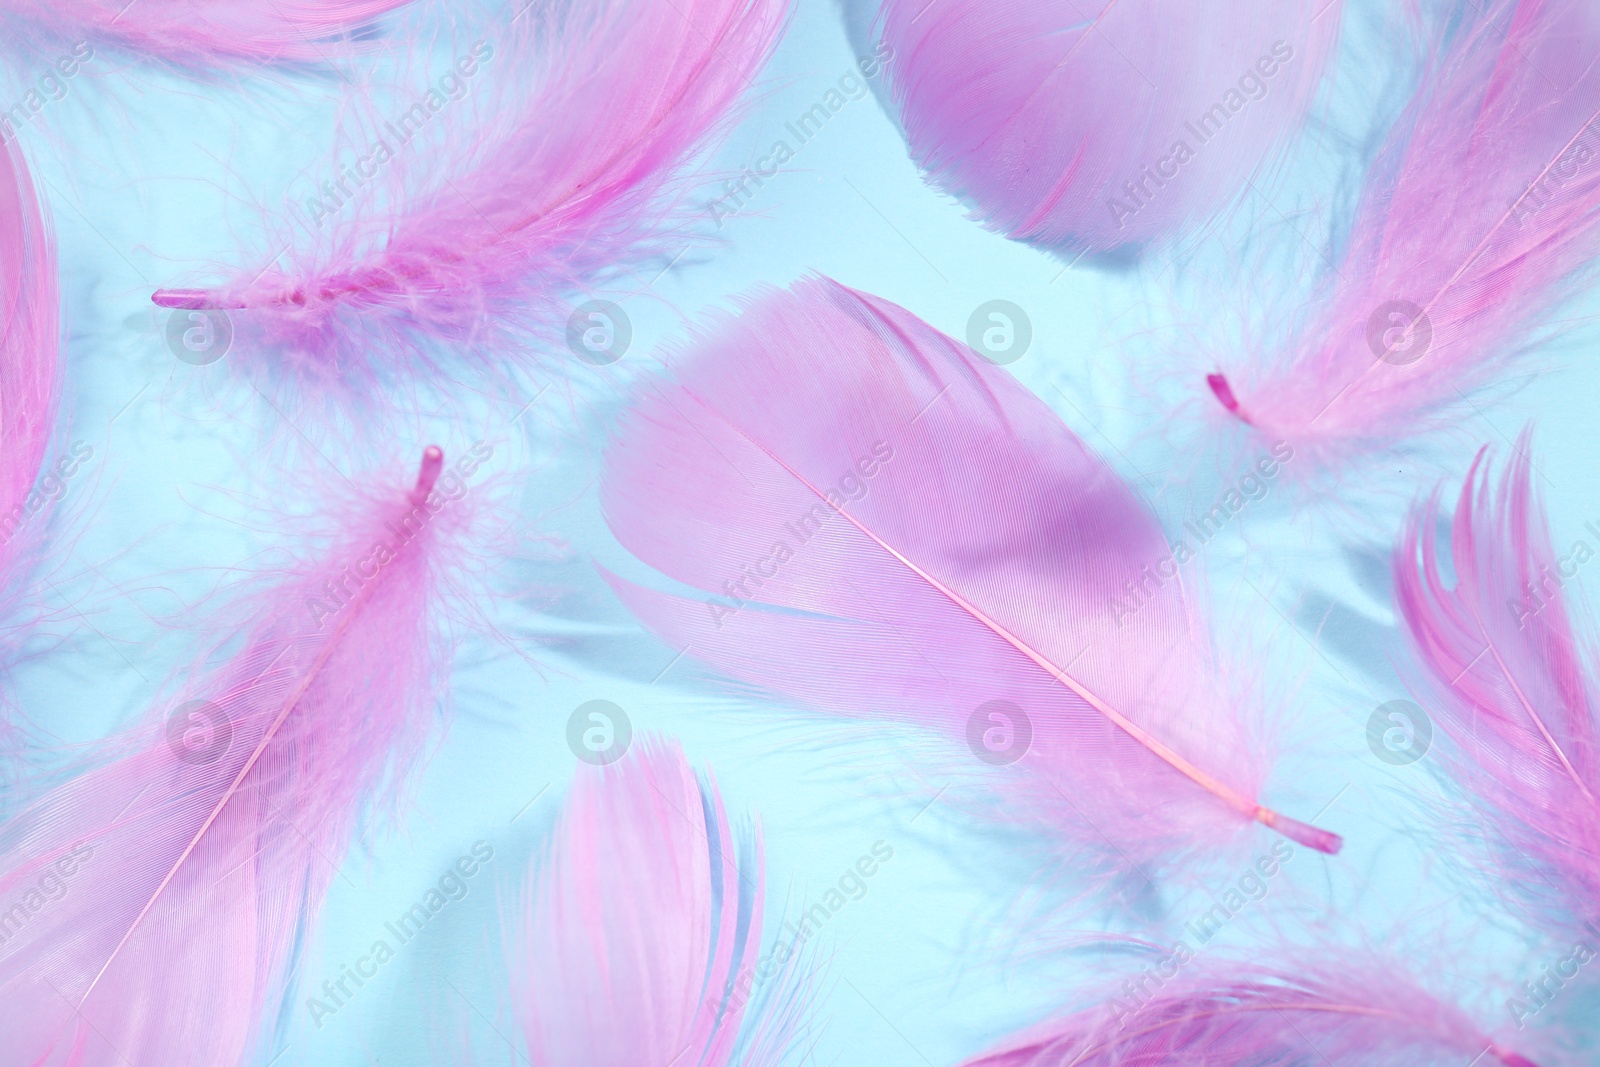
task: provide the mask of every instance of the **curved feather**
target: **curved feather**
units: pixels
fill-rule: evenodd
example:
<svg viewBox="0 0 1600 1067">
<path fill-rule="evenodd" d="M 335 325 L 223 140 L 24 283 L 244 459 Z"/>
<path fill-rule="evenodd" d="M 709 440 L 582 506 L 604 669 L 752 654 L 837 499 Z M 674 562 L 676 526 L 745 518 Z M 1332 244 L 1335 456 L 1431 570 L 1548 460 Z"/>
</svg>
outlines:
<svg viewBox="0 0 1600 1067">
<path fill-rule="evenodd" d="M 1199 974 L 1180 973 L 1175 980 L 1147 979 L 1133 984 L 1107 1007 L 1080 1012 L 1047 1023 L 965 1063 L 964 1067 L 1295 1067 L 1309 1063 L 1350 1067 L 1445 1067 L 1468 1063 L 1488 1064 L 1491 1055 L 1506 1067 L 1536 1067 L 1531 1061 L 1495 1043 L 1463 1013 L 1408 981 L 1394 964 L 1343 960 L 1333 965 L 1324 960 L 1292 971 L 1212 964 Z"/>
<path fill-rule="evenodd" d="M 5 0 L 0 9 L 30 24 L 33 29 L 61 39 L 84 40 L 157 57 L 184 67 L 220 65 L 229 61 L 314 61 L 327 59 L 334 50 L 348 51 L 356 36 L 385 14 L 405 5 L 411 0 L 135 0 L 68 0 L 52 3 L 35 0 Z"/>
<path fill-rule="evenodd" d="M 1249 179 L 1305 114 L 1337 39 L 1341 0 L 966 0 L 885 0 L 878 21 L 882 40 L 890 48 L 890 97 L 899 114 L 912 157 L 934 185 L 971 205 L 973 217 L 1001 235 L 1053 249 L 1095 253 L 1138 251 L 1197 224 L 1247 191 Z"/>
<path fill-rule="evenodd" d="M 8 576 L 26 539 L 18 536 L 25 519 L 25 501 L 33 488 L 53 432 L 59 382 L 59 287 L 53 236 L 35 194 L 26 163 L 15 140 L 0 145 L 0 576 Z"/>
<path fill-rule="evenodd" d="M 1600 723 L 1596 718 L 1596 679 L 1592 663 L 1579 647 L 1561 589 L 1562 572 L 1530 473 L 1525 432 L 1513 460 L 1495 485 L 1484 452 L 1480 452 L 1457 499 L 1450 535 L 1455 586 L 1446 587 L 1431 534 L 1440 518 L 1438 492 L 1414 511 L 1394 556 L 1395 593 L 1412 648 L 1427 674 L 1416 687 L 1428 713 L 1452 744 L 1439 747 L 1445 772 L 1480 809 L 1491 847 L 1519 874 L 1502 881 L 1542 897 L 1533 911 L 1537 922 L 1564 931 L 1593 916 L 1600 904 Z"/>
<path fill-rule="evenodd" d="M 382 190 L 327 200 L 330 216 L 292 237 L 282 259 L 247 269 L 213 289 L 160 290 L 153 300 L 165 307 L 247 309 L 238 318 L 304 370 L 328 379 L 361 381 L 407 371 L 440 339 L 472 342 L 474 351 L 506 352 L 512 338 L 545 334 L 569 309 L 557 304 L 662 252 L 685 188 L 684 166 L 707 142 L 766 59 L 787 12 L 787 0 L 554 0 L 536 5 L 461 54 L 461 61 L 488 65 L 477 77 L 498 79 L 499 98 L 486 123 L 436 122 L 428 150 L 407 142 L 424 121 L 374 124 L 366 155 Z"/>
<path fill-rule="evenodd" d="M 217 667 L 203 670 L 146 726 L 109 743 L 100 760 L 40 795 L 1 828 L 0 901 L 5 910 L 0 969 L 8 1058 L 35 1066 L 253 1062 L 292 990 L 295 954 L 314 928 L 325 890 L 366 809 L 398 789 L 431 727 L 436 668 L 427 616 L 439 548 L 452 517 L 433 517 L 445 502 L 433 489 L 443 457 L 430 447 L 415 491 L 389 493 L 350 515 L 325 558 L 287 568 L 244 602 L 247 621 L 220 634 Z"/>
<path fill-rule="evenodd" d="M 770 1013 L 749 1009 L 750 987 L 761 950 L 765 882 L 760 835 L 737 842 L 716 786 L 699 782 L 676 743 L 646 738 L 618 763 L 594 772 L 581 768 L 546 856 L 537 863 L 515 914 L 508 916 L 505 950 L 513 972 L 513 1008 L 534 1067 L 561 1067 L 576 1063 L 605 1067 L 671 1062 L 756 1067 L 778 1063 L 793 1016 L 792 1002 Z"/>
<path fill-rule="evenodd" d="M 611 577 L 614 588 L 651 630 L 722 671 L 835 713 L 911 721 L 963 740 L 993 729 L 1018 731 L 1011 742 L 994 734 L 990 751 L 1013 748 L 1025 773 L 1009 780 L 1017 806 L 1098 852 L 1108 839 L 1134 864 L 1229 836 L 1254 819 L 1322 851 L 1338 851 L 1338 837 L 1267 810 L 1257 799 L 1266 764 L 1219 686 L 1203 621 L 1179 582 L 1151 575 L 1171 550 L 1150 511 L 1047 407 L 1003 372 L 898 307 L 821 278 L 761 296 L 700 341 L 674 381 L 644 391 L 608 451 L 601 503 L 614 534 L 644 563 L 698 592 L 682 597 Z M 1141 583 L 1145 602 L 1128 610 L 1133 583 Z"/>
<path fill-rule="evenodd" d="M 1323 297 L 1278 353 L 1253 352 L 1209 381 L 1222 405 L 1263 433 L 1338 458 L 1355 447 L 1382 448 L 1438 422 L 1463 393 L 1483 384 L 1531 338 L 1544 313 L 1572 294 L 1600 247 L 1600 50 L 1600 9 L 1582 0 L 1498 0 L 1459 10 L 1428 63 L 1408 111 L 1391 133 L 1367 179 L 1345 253 Z"/>
</svg>

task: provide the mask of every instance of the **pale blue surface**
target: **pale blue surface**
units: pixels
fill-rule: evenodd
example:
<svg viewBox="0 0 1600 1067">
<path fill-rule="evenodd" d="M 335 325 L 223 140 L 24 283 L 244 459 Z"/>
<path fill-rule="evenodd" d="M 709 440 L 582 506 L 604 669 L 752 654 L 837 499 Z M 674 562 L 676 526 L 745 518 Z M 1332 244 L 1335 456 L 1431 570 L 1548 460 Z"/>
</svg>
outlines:
<svg viewBox="0 0 1600 1067">
<path fill-rule="evenodd" d="M 494 1006 L 495 886 L 511 887 L 548 827 L 576 763 L 564 740 L 568 713 L 591 698 L 617 701 L 639 729 L 670 732 L 717 775 L 731 808 L 758 813 L 766 831 L 773 902 L 803 909 L 879 839 L 895 849 L 864 895 L 829 921 L 809 1063 L 888 1067 L 952 1064 L 1039 1017 L 1075 988 L 1090 1003 L 1104 961 L 1035 956 L 1048 942 L 1015 915 L 1036 879 L 1004 841 L 972 832 L 956 798 L 981 770 L 962 749 L 896 730 L 827 724 L 782 707 L 725 698 L 631 621 L 588 564 L 629 565 L 597 517 L 588 444 L 556 432 L 569 418 L 552 394 L 524 425 L 433 427 L 448 452 L 481 436 L 496 442 L 495 476 L 526 475 L 527 557 L 504 566 L 493 619 L 512 647 L 478 636 L 461 647 L 452 721 L 402 831 L 379 836 L 343 863 L 306 970 L 310 986 L 354 959 L 475 840 L 491 842 L 497 858 L 339 1014 L 316 1026 L 298 1002 L 275 1049 L 280 1065 L 432 1064 L 458 1028 L 474 1031 L 481 1063 L 513 1062 L 483 1017 L 512 1033 Z M 62 554 L 54 576 L 64 647 L 17 670 L 21 702 L 68 741 L 98 736 L 137 712 L 188 650 L 180 625 L 218 573 L 273 545 L 235 493 L 292 507 L 313 480 L 256 451 L 259 440 L 286 434 L 281 417 L 218 367 L 200 370 L 172 359 L 147 301 L 151 288 L 256 245 L 257 201 L 274 210 L 326 165 L 336 85 L 296 80 L 292 89 L 198 85 L 101 54 L 24 137 L 61 238 L 68 348 L 67 436 L 96 449 L 56 516 Z M 1365 723 L 1376 705 L 1402 695 L 1388 660 L 1402 653 L 1386 586 L 1387 551 L 1408 500 L 1441 473 L 1459 476 L 1480 442 L 1506 451 L 1525 419 L 1538 418 L 1537 456 L 1557 544 L 1592 538 L 1582 524 L 1600 520 L 1590 331 L 1584 329 L 1526 366 L 1527 386 L 1415 461 L 1358 464 L 1335 499 L 1301 499 L 1277 486 L 1189 569 L 1213 595 L 1219 640 L 1285 726 L 1285 749 L 1268 801 L 1344 833 L 1348 849 L 1334 861 L 1305 851 L 1219 939 L 1239 947 L 1271 921 L 1299 940 L 1328 935 L 1390 948 L 1447 996 L 1461 994 L 1491 1029 L 1504 1028 L 1506 989 L 1559 955 L 1457 899 L 1404 796 L 1433 786 L 1423 766 L 1386 767 L 1367 750 Z M 1231 477 L 1202 459 L 1164 405 L 1180 392 L 1206 405 L 1190 338 L 1221 318 L 1213 301 L 1304 299 L 1306 276 L 1238 278 L 1236 240 L 1249 226 L 1256 242 L 1295 240 L 1284 219 L 1309 236 L 1298 267 L 1309 272 L 1340 172 L 1309 148 L 1266 204 L 1247 200 L 1239 225 L 1198 241 L 1180 265 L 1112 275 L 1076 267 L 987 233 L 920 180 L 891 121 L 871 95 L 852 100 L 700 250 L 625 302 L 636 328 L 626 368 L 648 372 L 656 345 L 681 337 L 680 324 L 758 284 L 783 285 L 812 270 L 897 302 L 957 337 L 978 304 L 1001 297 L 1027 309 L 1034 346 L 1012 369 L 1178 526 Z M 838 12 L 829 0 L 804 0 L 755 101 L 715 165 L 733 173 L 765 153 L 855 62 Z M 1117 927 L 1158 941 L 1208 906 L 1272 840 L 1260 831 L 1240 853 L 1161 890 L 1171 925 Z M 1361 68 L 1339 81 L 1335 124 L 1377 106 L 1381 77 Z M 584 419 L 593 439 L 622 398 L 619 390 Z M 1377 37 L 1364 6 L 1350 15 L 1354 39 Z M 355 477 L 362 469 L 335 454 L 329 463 Z"/>
</svg>

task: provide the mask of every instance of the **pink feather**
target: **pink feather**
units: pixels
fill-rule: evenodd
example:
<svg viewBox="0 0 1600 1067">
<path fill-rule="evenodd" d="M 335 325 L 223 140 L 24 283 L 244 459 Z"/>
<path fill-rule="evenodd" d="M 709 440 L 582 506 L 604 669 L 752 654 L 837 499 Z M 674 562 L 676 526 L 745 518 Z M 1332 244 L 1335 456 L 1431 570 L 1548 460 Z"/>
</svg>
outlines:
<svg viewBox="0 0 1600 1067">
<path fill-rule="evenodd" d="M 893 56 L 887 65 L 892 103 L 898 110 L 912 157 L 936 186 L 970 204 L 974 218 L 998 233 L 1049 248 L 1096 253 L 1135 251 L 1191 228 L 1247 191 L 1249 179 L 1304 117 L 1337 38 L 1342 0 L 928 0 L 884 0 L 878 27 Z"/>
<path fill-rule="evenodd" d="M 707 1067 L 776 1065 L 782 1058 L 798 1009 L 786 976 L 778 980 L 778 994 L 749 998 L 762 945 L 764 878 L 760 835 L 737 844 L 715 784 L 699 782 L 676 743 L 647 739 L 616 765 L 596 771 L 581 768 L 546 856 L 536 864 L 516 913 L 508 917 L 505 951 L 513 973 L 513 1008 L 534 1067 L 634 1067 L 641 1064 L 692 1063 Z"/>
<path fill-rule="evenodd" d="M 375 122 L 367 135 L 397 154 L 380 172 L 381 190 L 354 197 L 321 225 L 288 238 L 287 269 L 270 262 L 250 267 L 212 289 L 158 290 L 153 300 L 164 307 L 242 309 L 238 323 L 260 333 L 306 372 L 326 379 L 358 382 L 405 372 L 442 339 L 503 354 L 527 330 L 545 339 L 570 309 L 562 302 L 663 252 L 688 183 L 683 166 L 705 146 L 766 59 L 786 15 L 787 0 L 559 0 L 537 5 L 472 48 L 482 79 L 499 79 L 499 101 L 485 126 L 444 120 L 436 145 L 407 145 Z"/>
<path fill-rule="evenodd" d="M 18 29 L 45 33 L 60 39 L 84 40 L 157 57 L 183 67 L 216 66 L 231 61 L 320 61 L 339 51 L 348 51 L 355 37 L 382 16 L 411 0 L 133 0 L 63 0 L 2 0 L 0 13 L 10 13 L 22 22 Z"/>
<path fill-rule="evenodd" d="M 1447 408 L 1490 376 L 1533 337 L 1542 315 L 1575 291 L 1583 269 L 1600 251 L 1600 64 L 1600 8 L 1583 0 L 1497 0 L 1461 11 L 1426 66 L 1412 102 L 1371 168 L 1344 254 L 1326 291 L 1276 355 L 1247 353 L 1209 383 L 1225 408 L 1266 435 L 1337 459 L 1355 448 L 1382 448 L 1443 420 Z"/>
<path fill-rule="evenodd" d="M 53 236 L 36 197 L 26 163 L 15 140 L 0 146 L 0 454 L 0 584 L 9 576 L 28 538 L 21 536 L 25 501 L 33 488 L 53 432 L 59 382 L 59 289 Z"/>
<path fill-rule="evenodd" d="M 1118 999 L 1110 1006 L 1078 1012 L 1039 1026 L 962 1065 L 969 1067 L 1296 1067 L 1310 1063 L 1344 1067 L 1408 1067 L 1488 1064 L 1487 1054 L 1506 1067 L 1536 1067 L 1531 1061 L 1498 1045 L 1464 1014 L 1408 981 L 1396 965 L 1380 961 L 1318 960 L 1292 972 L 1209 963 L 1201 974 L 1180 971 L 1175 980 L 1139 983 L 1144 992 Z"/>
<path fill-rule="evenodd" d="M 1 828 L 0 900 L 9 910 L 0 949 L 0 984 L 8 1060 L 32 1065 L 231 1064 L 250 1062 L 274 1032 L 274 1014 L 291 998 L 296 954 L 313 931 L 324 893 L 366 810 L 396 794 L 431 728 L 436 672 L 428 615 L 440 545 L 456 518 L 433 488 L 443 461 L 439 449 L 429 448 L 415 491 L 390 491 L 346 517 L 322 561 L 290 565 L 244 601 L 245 622 L 225 627 L 205 666 L 145 726 L 107 744 L 100 759 L 35 798 Z"/>
<path fill-rule="evenodd" d="M 1456 505 L 1450 543 L 1455 587 L 1445 587 L 1431 534 L 1438 520 L 1438 492 L 1414 512 L 1394 557 L 1396 597 L 1413 648 L 1427 675 L 1418 685 L 1418 697 L 1450 744 L 1436 746 L 1446 773 L 1480 809 L 1482 824 L 1494 828 L 1487 845 L 1523 874 L 1504 880 L 1537 893 L 1534 920 L 1560 931 L 1571 930 L 1600 910 L 1600 724 L 1596 719 L 1597 680 L 1593 664 L 1580 647 L 1568 615 L 1542 504 L 1531 484 L 1526 432 L 1508 469 L 1495 487 L 1482 451 L 1468 476 Z"/>
<path fill-rule="evenodd" d="M 1257 802 L 1266 764 L 1219 685 L 1203 621 L 1179 582 L 1152 579 L 1150 569 L 1171 552 L 1151 512 L 1049 409 L 1006 374 L 897 306 L 819 278 L 758 298 L 698 343 L 673 384 L 657 384 L 642 396 L 609 450 L 601 502 L 614 534 L 642 561 L 698 592 L 679 596 L 611 577 L 615 589 L 650 629 L 728 674 L 842 715 L 911 721 L 976 745 L 973 734 L 1031 719 L 1031 738 L 1009 783 L 1008 811 L 1036 817 L 1097 853 L 1114 841 L 1118 856 L 1139 865 L 1185 846 L 1215 843 L 1256 820 L 1324 852 L 1338 851 L 1340 838 L 1278 814 Z M 1117 609 L 1138 581 L 1149 597 L 1137 610 Z M 985 748 L 1023 752 L 1021 732 Z"/>
</svg>

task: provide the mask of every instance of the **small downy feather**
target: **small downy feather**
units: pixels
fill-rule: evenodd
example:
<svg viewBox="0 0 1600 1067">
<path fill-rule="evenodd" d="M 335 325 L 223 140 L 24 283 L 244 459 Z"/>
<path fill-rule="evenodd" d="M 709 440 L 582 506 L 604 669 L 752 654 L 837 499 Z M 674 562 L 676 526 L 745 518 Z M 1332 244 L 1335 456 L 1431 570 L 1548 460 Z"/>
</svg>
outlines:
<svg viewBox="0 0 1600 1067">
<path fill-rule="evenodd" d="M 547 342 L 567 319 L 567 301 L 660 255 L 681 223 L 682 198 L 690 183 L 685 167 L 723 126 L 731 108 L 766 60 L 786 16 L 787 0 L 553 0 L 533 5 L 459 53 L 461 68 L 477 70 L 473 124 L 456 115 L 417 134 L 427 115 L 380 122 L 347 138 L 369 157 L 368 174 L 311 205 L 311 221 L 288 236 L 283 254 L 208 289 L 164 289 L 153 295 L 160 307 L 234 309 L 238 327 L 310 376 L 348 384 L 423 373 L 442 340 L 483 360 L 524 354 L 529 336 Z"/>
<path fill-rule="evenodd" d="M 505 955 L 512 973 L 512 1009 L 533 1067 L 635 1067 L 640 1064 L 694 1063 L 706 1067 L 771 1067 L 781 1061 L 804 1007 L 790 980 L 793 965 L 780 966 L 775 984 L 753 992 L 761 949 L 765 883 L 759 832 L 737 839 L 714 783 L 699 780 L 676 743 L 646 737 L 616 764 L 596 770 L 582 767 L 545 855 L 535 863 L 518 905 L 506 917 Z"/>
<path fill-rule="evenodd" d="M 23 35 L 47 35 L 53 39 L 113 47 L 159 59 L 183 68 L 221 67 L 231 63 L 316 62 L 350 50 L 375 21 L 412 0 L 135 0 L 134 4 L 121 0 L 2 0 L 0 14 L 14 18 L 14 28 Z"/>
<path fill-rule="evenodd" d="M 1148 507 L 1040 401 L 1004 372 L 897 306 L 821 278 L 752 299 L 740 315 L 700 338 L 672 381 L 646 387 L 609 448 L 601 495 L 605 516 L 619 541 L 644 563 L 698 592 L 679 596 L 609 575 L 613 586 L 649 629 L 727 674 L 833 713 L 922 724 L 970 747 L 985 763 L 1016 764 L 1001 775 L 1008 814 L 1042 824 L 1115 868 L 1170 858 L 1178 850 L 1228 841 L 1253 819 L 1325 853 L 1339 850 L 1339 837 L 1268 810 L 1257 800 L 1269 761 L 1220 686 L 1203 620 L 1176 575 L 1154 576 L 1171 549 Z"/>
<path fill-rule="evenodd" d="M 971 206 L 974 219 L 1005 236 L 1065 253 L 1135 253 L 1199 225 L 1248 190 L 1248 182 L 1305 115 L 1337 39 L 1342 1 L 1243 0 L 884 0 L 878 21 L 892 104 L 897 109 L 912 157 L 932 183 Z"/>
<path fill-rule="evenodd" d="M 59 383 L 59 289 L 54 241 L 17 142 L 13 140 L 0 145 L 0 586 L 9 586 L 13 569 L 27 540 L 25 500 L 32 490 L 53 433 Z M 13 590 L 0 599 L 12 601 Z"/>
<path fill-rule="evenodd" d="M 1414 511 L 1394 556 L 1395 593 L 1413 652 L 1426 673 L 1416 681 L 1417 697 L 1448 743 L 1433 746 L 1445 774 L 1477 806 L 1489 849 L 1511 870 L 1495 883 L 1522 889 L 1516 900 L 1536 924 L 1554 934 L 1567 934 L 1600 915 L 1600 730 L 1595 711 L 1600 692 L 1593 662 L 1580 644 L 1568 614 L 1557 557 L 1530 473 L 1528 433 L 1519 439 L 1516 457 L 1495 486 L 1485 452 L 1480 452 L 1459 494 L 1450 533 L 1454 588 L 1442 579 L 1433 533 L 1439 518 L 1439 492 Z"/>
<path fill-rule="evenodd" d="M 1392 961 L 1320 957 L 1290 971 L 1212 963 L 1193 974 L 1188 968 L 1149 991 L 1045 1023 L 962 1065 L 966 1067 L 1265 1067 L 1299 1067 L 1312 1063 L 1342 1067 L 1447 1067 L 1498 1062 L 1505 1067 L 1537 1067 L 1531 1061 L 1497 1044 L 1461 1011 L 1410 982 Z"/>
<path fill-rule="evenodd" d="M 1220 404 L 1270 439 L 1284 439 L 1329 463 L 1344 462 L 1353 451 L 1382 449 L 1447 421 L 1450 409 L 1528 343 L 1546 312 L 1571 294 L 1600 249 L 1600 69 L 1600 8 L 1583 0 L 1495 0 L 1456 10 L 1426 63 L 1412 101 L 1371 166 L 1342 258 L 1325 292 L 1276 351 L 1246 352 L 1207 380 Z"/>
<path fill-rule="evenodd" d="M 8 1060 L 40 1067 L 200 1063 L 222 1066 L 264 1061 L 278 1012 L 292 1001 L 295 960 L 314 930 L 327 886 L 368 810 L 397 797 L 432 728 L 438 661 L 429 613 L 443 545 L 456 516 L 435 489 L 443 454 L 429 447 L 414 491 L 387 490 L 344 518 L 326 556 L 273 572 L 239 601 L 244 623 L 222 628 L 202 667 L 140 727 L 106 743 L 91 762 L 36 795 L 0 829 L 0 902 L 28 904 L 0 938 L 0 989 Z"/>
</svg>

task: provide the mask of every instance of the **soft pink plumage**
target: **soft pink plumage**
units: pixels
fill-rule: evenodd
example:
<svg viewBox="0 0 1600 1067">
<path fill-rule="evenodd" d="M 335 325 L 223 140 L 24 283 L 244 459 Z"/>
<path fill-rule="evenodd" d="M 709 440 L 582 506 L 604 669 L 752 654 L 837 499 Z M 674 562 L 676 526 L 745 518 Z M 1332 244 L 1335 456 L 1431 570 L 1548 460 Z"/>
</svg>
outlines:
<svg viewBox="0 0 1600 1067">
<path fill-rule="evenodd" d="M 1562 577 L 1541 504 L 1532 487 L 1526 433 L 1496 490 L 1482 452 L 1464 483 L 1455 510 L 1450 546 L 1455 586 L 1446 588 L 1434 546 L 1439 507 L 1438 493 L 1414 513 L 1394 556 L 1396 596 L 1414 650 L 1427 672 L 1417 696 L 1449 743 L 1435 746 L 1446 772 L 1479 808 L 1487 846 L 1517 873 L 1502 880 L 1513 898 L 1517 887 L 1534 895 L 1518 900 L 1545 929 L 1565 934 L 1600 912 L 1600 724 L 1596 720 L 1597 680 L 1593 664 L 1577 640 L 1561 588 Z"/>
<path fill-rule="evenodd" d="M 546 342 L 568 314 L 572 298 L 663 252 L 668 235 L 680 228 L 685 164 L 705 147 L 766 59 L 788 10 L 786 0 L 563 0 L 535 6 L 506 26 L 485 27 L 485 39 L 458 52 L 480 66 L 473 94 L 499 93 L 486 125 L 463 123 L 463 112 L 435 120 L 424 144 L 407 144 L 376 122 L 363 136 L 387 144 L 396 158 L 375 170 L 377 183 L 329 215 L 290 234 L 285 267 L 254 265 L 212 289 L 161 290 L 153 298 L 164 307 L 246 309 L 235 321 L 314 376 L 349 382 L 420 373 L 443 340 L 486 361 L 525 351 L 529 331 Z"/>
<path fill-rule="evenodd" d="M 1180 233 L 1245 193 L 1256 170 L 1304 115 L 1338 35 L 1340 0 L 884 0 L 879 32 L 893 51 L 886 70 L 913 158 L 935 184 L 971 205 L 974 217 L 1006 236 L 1063 251 L 1106 252 L 1136 250 Z"/>
<path fill-rule="evenodd" d="M 59 289 L 53 237 L 36 197 L 24 159 L 15 140 L 0 146 L 0 585 L 5 583 L 26 539 L 21 532 L 25 525 L 24 502 L 33 488 L 53 432 L 58 385 Z"/>
<path fill-rule="evenodd" d="M 1125 995 L 1107 1006 L 1066 1016 L 1030 1030 L 989 1053 L 965 1062 L 964 1067 L 1295 1067 L 1313 1063 L 1331 1067 L 1456 1067 L 1470 1063 L 1486 1065 L 1491 1055 L 1506 1067 L 1536 1067 L 1532 1062 L 1496 1044 L 1462 1012 L 1409 982 L 1393 962 L 1322 958 L 1302 961 L 1293 971 L 1193 962 L 1173 979 L 1141 982 L 1142 992 Z"/>
<path fill-rule="evenodd" d="M 203 669 L 141 728 L 111 742 L 90 766 L 33 799 L 1 829 L 0 906 L 12 909 L 0 950 L 0 990 L 7 1061 L 46 1067 L 145 1064 L 237 1065 L 262 1052 L 293 983 L 291 963 L 316 921 L 325 890 L 364 813 L 398 788 L 431 728 L 436 674 L 428 612 L 439 544 L 456 517 L 424 501 L 440 473 L 440 453 L 429 448 L 416 491 L 390 491 L 346 516 L 324 559 L 275 571 L 270 584 L 243 600 L 244 622 L 222 629 Z"/>
<path fill-rule="evenodd" d="M 788 977 L 794 964 L 776 963 L 773 989 L 752 991 L 762 947 L 764 880 L 760 835 L 737 842 L 715 785 L 700 783 L 676 744 L 645 739 L 614 767 L 581 770 L 546 856 L 537 863 L 515 914 L 508 916 L 505 949 L 513 980 L 512 1008 L 534 1067 L 636 1067 L 643 1064 L 693 1063 L 705 1067 L 767 1067 L 780 1061 L 800 1006 Z"/>
<path fill-rule="evenodd" d="M 85 40 L 154 56 L 182 67 L 216 66 L 231 60 L 253 62 L 322 60 L 353 45 L 353 37 L 380 17 L 411 0 L 136 0 L 122 0 L 2 0 L 0 10 L 24 21 L 23 32 L 45 33 L 63 40 Z"/>
<path fill-rule="evenodd" d="M 1344 255 L 1323 296 L 1275 352 L 1242 352 L 1209 382 L 1222 405 L 1266 435 L 1338 462 L 1356 448 L 1383 448 L 1440 422 L 1446 410 L 1518 351 L 1553 306 L 1574 292 L 1579 270 L 1600 253 L 1600 77 L 1600 9 L 1585 0 L 1498 0 L 1455 12 L 1448 35 L 1427 62 L 1413 100 L 1371 168 Z"/>
<path fill-rule="evenodd" d="M 894 305 L 821 278 L 763 295 L 700 341 L 674 381 L 646 388 L 609 451 L 601 503 L 616 537 L 645 563 L 702 593 L 688 598 L 612 578 L 619 593 L 651 630 L 729 674 L 843 715 L 913 721 L 963 740 L 1017 717 L 1005 700 L 1032 720 L 1032 741 L 1006 786 L 1014 815 L 1039 819 L 1097 852 L 1111 840 L 1123 859 L 1142 864 L 1187 846 L 1216 843 L 1256 819 L 1312 847 L 1336 852 L 1339 838 L 1269 811 L 1256 801 L 1268 763 L 1219 683 L 1204 624 L 1178 580 L 1149 580 L 1169 546 L 1149 509 L 1040 402 L 1005 373 Z M 1136 611 L 1116 609 L 1140 581 L 1149 595 Z M 995 733 L 985 750 L 1023 749 Z"/>
</svg>

